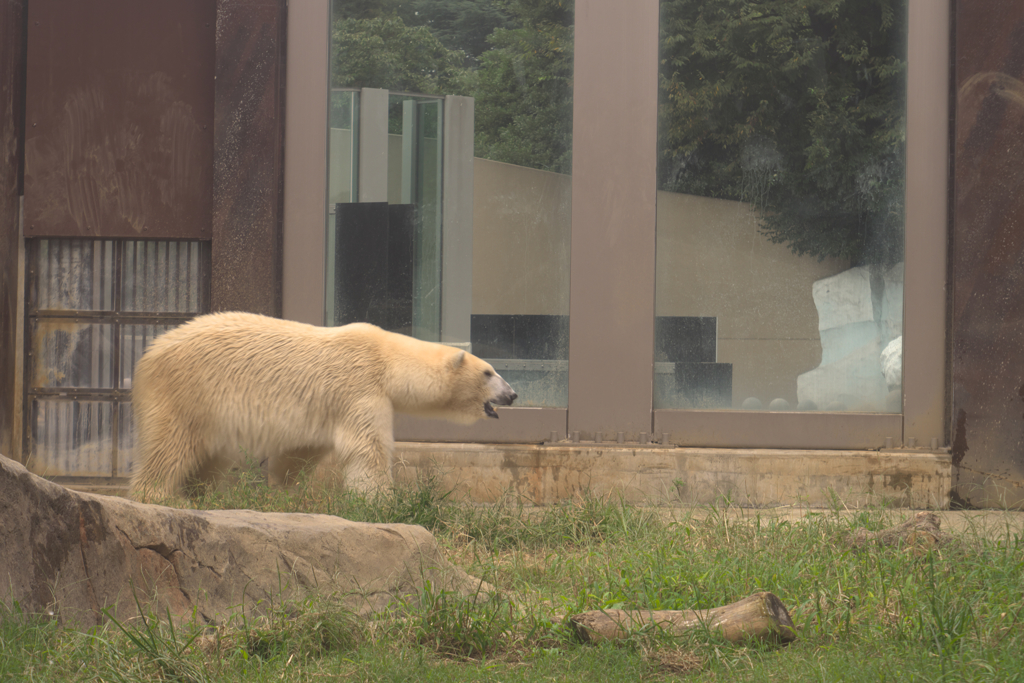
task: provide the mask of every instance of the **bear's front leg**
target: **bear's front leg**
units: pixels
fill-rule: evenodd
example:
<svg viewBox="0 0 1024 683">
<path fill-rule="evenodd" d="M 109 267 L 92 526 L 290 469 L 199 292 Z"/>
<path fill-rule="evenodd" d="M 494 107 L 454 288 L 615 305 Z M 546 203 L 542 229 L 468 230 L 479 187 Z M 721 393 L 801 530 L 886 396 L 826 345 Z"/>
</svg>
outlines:
<svg viewBox="0 0 1024 683">
<path fill-rule="evenodd" d="M 330 466 L 334 481 L 343 480 L 346 488 L 366 494 L 376 494 L 391 485 L 391 467 L 394 445 L 390 433 L 386 433 L 384 437 L 364 434 L 357 437 L 349 431 L 339 430 L 336 440 L 334 453 L 325 458 L 324 464 Z"/>
<path fill-rule="evenodd" d="M 372 495 L 383 491 L 391 484 L 390 467 L 386 475 L 375 467 L 368 467 L 364 465 L 353 465 L 348 468 L 345 474 L 345 483 L 346 487 L 367 495 Z"/>
</svg>

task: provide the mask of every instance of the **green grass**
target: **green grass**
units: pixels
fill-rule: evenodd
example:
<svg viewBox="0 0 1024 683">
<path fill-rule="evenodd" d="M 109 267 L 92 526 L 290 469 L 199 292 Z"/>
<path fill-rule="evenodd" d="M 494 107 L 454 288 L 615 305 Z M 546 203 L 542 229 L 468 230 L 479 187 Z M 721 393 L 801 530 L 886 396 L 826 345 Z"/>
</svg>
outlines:
<svg viewBox="0 0 1024 683">
<path fill-rule="evenodd" d="M 303 488 L 272 490 L 250 480 L 227 492 L 205 494 L 196 507 L 318 512 L 364 521 L 420 523 L 433 531 L 452 561 L 501 589 L 501 596 L 467 598 L 426 588 L 417 603 L 367 621 L 356 619 L 336 604 L 314 597 L 260 620 L 239 620 L 218 629 L 170 625 L 156 614 L 132 624 L 111 623 L 88 634 L 61 629 L 50 618 L 0 610 L 0 680 L 62 681 L 66 680 L 293 681 L 339 677 L 359 681 L 581 680 L 803 681 L 1024 681 L 1024 539 L 1019 528 L 995 536 L 970 530 L 932 551 L 893 547 L 851 548 L 847 540 L 858 528 L 883 529 L 897 522 L 895 510 L 815 511 L 794 522 L 749 510 L 742 520 L 725 508 L 649 509 L 591 496 L 544 508 L 524 507 L 511 498 L 491 507 L 458 503 L 430 477 L 416 486 L 398 486 L 373 497 Z M 728 644 L 705 630 L 674 639 L 658 633 L 639 634 L 624 643 L 589 646 L 576 642 L 559 617 L 580 611 L 607 608 L 691 609 L 721 606 L 762 590 L 774 592 L 789 609 L 798 630 L 798 641 L 786 647 Z"/>
</svg>

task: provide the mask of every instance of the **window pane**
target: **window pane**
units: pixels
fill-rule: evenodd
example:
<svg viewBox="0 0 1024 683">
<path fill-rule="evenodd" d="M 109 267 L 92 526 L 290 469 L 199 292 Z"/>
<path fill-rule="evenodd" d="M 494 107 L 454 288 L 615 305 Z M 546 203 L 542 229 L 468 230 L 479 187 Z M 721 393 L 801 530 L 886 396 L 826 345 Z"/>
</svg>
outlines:
<svg viewBox="0 0 1024 683">
<path fill-rule="evenodd" d="M 40 310 L 113 310 L 113 241 L 103 241 L 66 239 L 62 240 L 38 240 L 38 258 L 34 274 L 29 274 L 36 306 Z"/>
<path fill-rule="evenodd" d="M 33 471 L 48 476 L 111 476 L 111 468 L 113 403 L 100 401 L 83 401 L 47 398 L 31 400 L 30 428 L 32 443 L 31 457 Z"/>
<path fill-rule="evenodd" d="M 203 289 L 202 242 L 150 241 L 130 241 L 124 243 L 124 257 L 122 277 L 122 303 L 121 310 L 135 312 L 167 312 L 200 313 L 204 294 Z"/>
<path fill-rule="evenodd" d="M 133 474 L 134 460 L 134 438 L 132 402 L 118 404 L 119 417 L 118 456 L 117 467 L 114 476 L 123 477 L 129 477 Z"/>
<path fill-rule="evenodd" d="M 493 3 L 482 0 L 452 5 L 413 1 L 384 16 L 359 1 L 333 0 L 327 242 L 326 323 L 333 326 L 361 320 L 424 339 L 462 346 L 491 361 L 520 394 L 516 406 L 566 406 L 567 393 L 568 303 L 572 97 L 572 4 Z"/>
<path fill-rule="evenodd" d="M 332 89 L 330 99 L 328 153 L 329 162 L 328 171 L 328 206 L 333 207 L 338 203 L 349 203 L 355 201 L 358 172 L 356 165 L 358 157 L 358 139 L 356 135 L 358 124 L 356 118 L 359 107 L 359 94 L 357 90 Z"/>
<path fill-rule="evenodd" d="M 30 388 L 94 388 L 109 389 L 114 387 L 113 350 L 113 324 L 76 323 L 64 320 L 37 320 L 32 325 L 32 346 Z"/>
<path fill-rule="evenodd" d="M 177 326 L 175 323 L 166 325 L 121 325 L 120 363 L 121 373 L 121 388 L 130 389 L 135 366 L 149 345 L 155 338 Z"/>
<path fill-rule="evenodd" d="M 132 425 L 129 397 L 135 365 L 153 339 L 206 308 L 209 252 L 202 242 L 67 240 L 33 240 L 28 271 L 29 292 L 27 400 L 25 414 L 25 432 L 30 440 L 34 471 L 56 475 L 83 476 L 129 476 L 131 471 Z M 127 322 L 121 311 L 158 316 L 160 324 Z"/>
<path fill-rule="evenodd" d="M 901 399 L 906 33 L 907 0 L 664 0 L 661 4 L 661 29 L 655 407 L 900 412 Z"/>
</svg>

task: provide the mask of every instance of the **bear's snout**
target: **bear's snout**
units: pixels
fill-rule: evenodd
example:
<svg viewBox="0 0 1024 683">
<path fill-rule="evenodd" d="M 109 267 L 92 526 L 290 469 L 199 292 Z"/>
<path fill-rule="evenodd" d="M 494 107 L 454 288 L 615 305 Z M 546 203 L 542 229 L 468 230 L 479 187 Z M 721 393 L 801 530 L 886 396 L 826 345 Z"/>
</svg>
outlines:
<svg viewBox="0 0 1024 683">
<path fill-rule="evenodd" d="M 516 398 L 518 398 L 518 394 L 510 388 L 509 392 L 501 395 L 490 401 L 498 405 L 511 405 Z"/>
<path fill-rule="evenodd" d="M 506 381 L 499 375 L 495 373 L 489 380 L 491 391 L 491 396 L 489 402 L 501 405 L 510 405 L 519 396 Z"/>
<path fill-rule="evenodd" d="M 518 395 L 506 381 L 499 375 L 495 373 L 490 379 L 488 383 L 491 391 L 491 396 L 484 404 L 485 413 L 490 417 L 497 418 L 498 416 L 497 412 L 493 409 L 492 404 L 506 406 L 511 405 Z"/>
</svg>

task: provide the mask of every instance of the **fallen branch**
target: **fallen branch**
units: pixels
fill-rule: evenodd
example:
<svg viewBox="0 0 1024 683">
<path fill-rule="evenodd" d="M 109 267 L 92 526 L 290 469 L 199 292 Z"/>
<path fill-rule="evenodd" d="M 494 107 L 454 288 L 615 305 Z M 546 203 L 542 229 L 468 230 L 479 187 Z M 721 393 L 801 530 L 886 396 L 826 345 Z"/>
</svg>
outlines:
<svg viewBox="0 0 1024 683">
<path fill-rule="evenodd" d="M 787 609 L 776 596 L 768 592 L 760 592 L 737 602 L 713 609 L 697 611 L 691 610 L 597 610 L 570 616 L 569 621 L 581 641 L 593 643 L 608 640 L 625 639 L 638 630 L 653 625 L 672 635 L 681 635 L 692 630 L 704 628 L 717 632 L 728 641 L 737 643 L 752 639 L 781 643 L 787 643 L 796 639 L 796 631 Z"/>
</svg>

